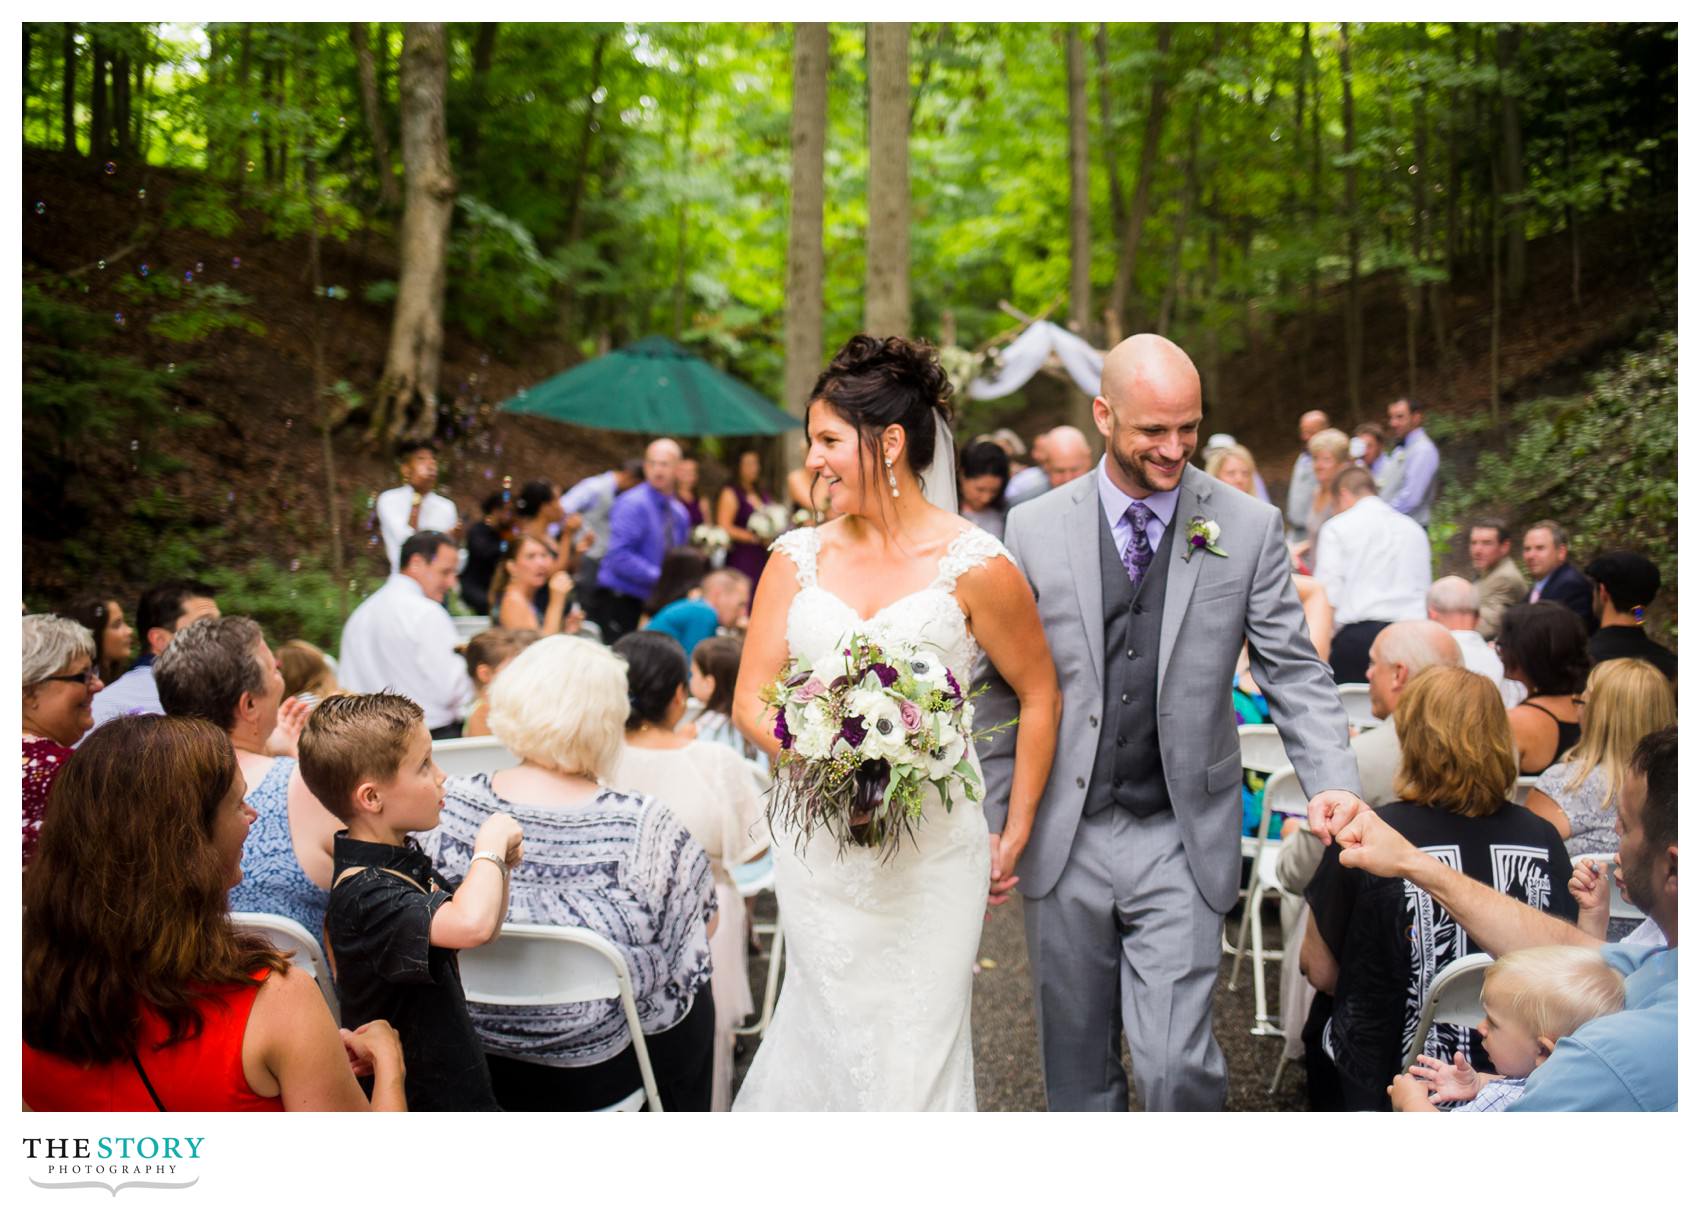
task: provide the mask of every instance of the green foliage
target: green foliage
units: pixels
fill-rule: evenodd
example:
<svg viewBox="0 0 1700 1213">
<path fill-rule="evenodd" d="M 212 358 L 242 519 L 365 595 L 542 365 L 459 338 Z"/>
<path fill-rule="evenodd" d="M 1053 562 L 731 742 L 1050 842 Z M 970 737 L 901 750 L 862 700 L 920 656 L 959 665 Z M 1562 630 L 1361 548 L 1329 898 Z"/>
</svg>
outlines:
<svg viewBox="0 0 1700 1213">
<path fill-rule="evenodd" d="M 290 639 L 305 639 L 333 655 L 339 645 L 342 626 L 349 612 L 380 585 L 382 579 L 362 572 L 339 584 L 323 558 L 315 552 L 309 552 L 285 566 L 263 557 L 239 566 L 203 572 L 229 610 L 237 610 L 258 620 L 272 646 Z"/>
</svg>

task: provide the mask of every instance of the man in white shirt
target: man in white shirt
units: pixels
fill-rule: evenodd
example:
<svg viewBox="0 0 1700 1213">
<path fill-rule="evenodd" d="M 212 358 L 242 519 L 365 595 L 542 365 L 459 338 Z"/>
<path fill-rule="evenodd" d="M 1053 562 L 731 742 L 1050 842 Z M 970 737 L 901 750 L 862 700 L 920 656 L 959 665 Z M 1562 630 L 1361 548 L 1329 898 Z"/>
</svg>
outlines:
<svg viewBox="0 0 1700 1213">
<path fill-rule="evenodd" d="M 1336 684 L 1365 682 L 1371 642 L 1383 627 L 1397 620 L 1426 618 L 1425 596 L 1431 580 L 1431 556 L 1427 534 L 1420 525 L 1392 509 L 1377 496 L 1373 474 L 1359 465 L 1343 470 L 1335 480 L 1335 513 L 1321 528 L 1316 540 L 1316 572 L 1334 609 L 1336 628 L 1330 659 Z"/>
<path fill-rule="evenodd" d="M 439 474 L 435 445 L 428 441 L 413 440 L 398 444 L 397 455 L 404 484 L 380 494 L 376 503 L 376 515 L 393 574 L 401 569 L 401 545 L 412 534 L 422 531 L 442 532 L 458 543 L 460 523 L 458 510 L 452 500 L 434 492 Z"/>
<path fill-rule="evenodd" d="M 1501 657 L 1479 632 L 1479 602 L 1477 586 L 1461 577 L 1448 575 L 1435 581 L 1426 595 L 1427 618 L 1446 628 L 1460 646 L 1464 668 L 1493 680 L 1508 710 L 1522 701 L 1528 693 L 1523 685 L 1505 677 Z"/>
<path fill-rule="evenodd" d="M 459 637 L 442 600 L 455 585 L 458 552 L 454 542 L 440 532 L 422 531 L 408 537 L 401 547 L 401 569 L 353 612 L 344 627 L 339 654 L 339 681 L 346 690 L 363 693 L 390 690 L 419 703 L 432 736 L 437 740 L 460 736 L 460 713 L 472 690 L 463 658 L 456 652 Z"/>
</svg>

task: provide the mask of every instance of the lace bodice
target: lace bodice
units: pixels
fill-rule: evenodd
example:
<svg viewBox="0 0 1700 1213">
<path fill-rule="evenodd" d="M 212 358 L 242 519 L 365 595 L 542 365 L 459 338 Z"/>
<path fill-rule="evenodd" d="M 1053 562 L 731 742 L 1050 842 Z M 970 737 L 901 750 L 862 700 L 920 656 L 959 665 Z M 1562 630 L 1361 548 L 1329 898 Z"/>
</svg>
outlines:
<svg viewBox="0 0 1700 1213">
<path fill-rule="evenodd" d="M 847 629 L 858 628 L 874 638 L 923 644 L 933 650 L 965 686 L 980 651 L 954 592 L 958 578 L 997 557 L 1011 558 L 1000 541 L 977 527 L 967 527 L 952 541 L 939 562 L 937 574 L 928 586 L 890 602 L 865 619 L 841 599 L 818 584 L 819 528 L 806 528 L 788 532 L 775 542 L 772 549 L 784 553 L 796 566 L 799 588 L 790 607 L 785 631 L 790 655 L 814 658 L 836 642 Z"/>
</svg>

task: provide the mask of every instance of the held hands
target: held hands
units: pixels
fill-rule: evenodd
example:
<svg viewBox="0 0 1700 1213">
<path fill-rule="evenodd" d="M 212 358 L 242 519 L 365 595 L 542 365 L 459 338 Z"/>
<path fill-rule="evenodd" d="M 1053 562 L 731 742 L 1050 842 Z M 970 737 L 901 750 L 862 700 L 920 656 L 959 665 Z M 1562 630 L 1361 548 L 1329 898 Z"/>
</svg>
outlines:
<svg viewBox="0 0 1700 1213">
<path fill-rule="evenodd" d="M 1379 876 L 1402 876 L 1409 862 L 1420 853 L 1406 839 L 1369 809 L 1365 809 L 1353 817 L 1339 832 L 1336 839 L 1341 849 L 1340 862 L 1345 867 L 1358 868 Z"/>
<path fill-rule="evenodd" d="M 1408 1074 L 1401 1074 L 1395 1076 L 1387 1091 L 1393 1110 L 1400 1112 L 1430 1112 L 1437 1111 L 1430 1099 L 1427 1089 L 1422 1082 Z"/>
<path fill-rule="evenodd" d="M 1434 1103 L 1462 1102 L 1474 1099 L 1485 1085 L 1488 1077 L 1473 1069 L 1465 1052 L 1459 1049 L 1450 1063 L 1423 1054 L 1410 1068 L 1408 1076 L 1401 1076 L 1418 1083 L 1427 1090 L 1427 1098 Z"/>
<path fill-rule="evenodd" d="M 394 1029 L 386 1020 L 378 1019 L 367 1022 L 355 1030 L 341 1029 L 340 1034 L 353 1074 L 362 1077 L 372 1075 L 374 1071 L 374 1062 L 392 1061 L 398 1067 L 404 1064 L 400 1040 Z"/>
<path fill-rule="evenodd" d="M 1319 793 L 1310 800 L 1307 807 L 1308 827 L 1326 846 L 1357 814 L 1369 811 L 1369 806 L 1356 795 L 1341 790 L 1327 790 Z"/>
<path fill-rule="evenodd" d="M 267 752 L 278 757 L 297 757 L 297 743 L 307 720 L 313 709 L 313 704 L 302 701 L 299 697 L 291 697 L 284 700 L 280 706 L 275 728 L 267 742 Z"/>
<path fill-rule="evenodd" d="M 1005 903 L 1020 880 L 1013 872 L 1026 845 L 1027 839 L 993 832 L 989 837 L 991 853 L 991 865 L 988 906 L 996 906 Z"/>
<path fill-rule="evenodd" d="M 474 851 L 488 850 L 503 854 L 505 862 L 510 870 L 521 862 L 523 830 L 519 823 L 509 814 L 499 811 L 485 821 L 475 837 Z"/>
</svg>

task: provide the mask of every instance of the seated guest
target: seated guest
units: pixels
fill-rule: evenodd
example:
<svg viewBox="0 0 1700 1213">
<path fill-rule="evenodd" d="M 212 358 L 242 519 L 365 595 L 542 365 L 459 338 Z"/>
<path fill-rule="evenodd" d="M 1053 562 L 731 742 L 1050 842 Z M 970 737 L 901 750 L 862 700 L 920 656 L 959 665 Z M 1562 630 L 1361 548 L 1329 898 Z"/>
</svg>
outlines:
<svg viewBox="0 0 1700 1213">
<path fill-rule="evenodd" d="M 429 441 L 409 440 L 398 444 L 396 452 L 402 484 L 378 495 L 375 510 L 392 573 L 401 571 L 403 561 L 401 549 L 407 537 L 422 531 L 438 531 L 451 536 L 458 533 L 460 525 L 458 509 L 452 500 L 435 492 L 439 471 L 435 444 Z"/>
<path fill-rule="evenodd" d="M 23 1101 L 35 1111 L 269 1111 L 406 1110 L 401 1044 L 389 1023 L 375 1019 L 341 1035 L 311 974 L 289 962 L 264 940 L 232 929 L 226 891 L 244 877 L 240 862 L 253 814 L 243 801 L 244 783 L 227 737 L 206 720 L 138 715 L 100 728 L 68 763 L 36 861 L 25 876 L 22 979 Z M 370 1104 L 356 1080 L 358 1073 L 373 1078 Z"/>
<path fill-rule="evenodd" d="M 1541 774 L 1580 739 L 1580 721 L 1575 697 L 1582 693 L 1588 672 L 1587 635 L 1576 615 L 1555 603 L 1513 605 L 1504 614 L 1498 648 L 1507 677 L 1528 688 L 1525 700 L 1509 712 L 1522 774 Z"/>
<path fill-rule="evenodd" d="M 1446 911 L 1456 928 L 1494 955 L 1550 944 L 1592 947 L 1625 977 L 1625 1010 L 1593 1020 L 1557 1043 L 1550 1058 L 1528 1078 L 1523 1097 L 1511 1111 L 1663 1111 L 1676 1109 L 1678 1029 L 1677 736 L 1674 726 L 1640 740 L 1621 791 L 1617 826 L 1621 881 L 1628 897 L 1668 940 L 1668 946 L 1623 943 L 1605 946 L 1571 923 L 1538 911 L 1412 843 L 1372 811 L 1362 811 L 1337 830 L 1342 865 L 1355 871 L 1400 881 Z"/>
<path fill-rule="evenodd" d="M 530 535 L 521 535 L 515 540 L 507 557 L 498 567 L 490 585 L 491 602 L 496 606 L 495 623 L 507 629 L 534 630 L 546 635 L 575 631 L 577 622 L 567 608 L 574 583 L 570 575 L 556 567 L 546 542 Z M 540 615 L 535 601 L 539 590 L 547 593 L 547 606 Z"/>
<path fill-rule="evenodd" d="M 447 780 L 440 828 L 418 838 L 426 858 L 454 877 L 474 866 L 478 832 L 494 814 L 517 817 L 528 835 L 524 862 L 512 871 L 510 920 L 588 928 L 610 941 L 626 958 L 661 1102 L 666 1110 L 708 1111 L 711 1101 L 715 1012 L 710 987 L 710 935 L 716 907 L 710 859 L 683 823 L 656 799 L 611 789 L 629 706 L 625 661 L 593 642 L 575 637 L 548 637 L 521 652 L 491 685 L 489 722 L 493 735 L 522 760 L 516 768 Z M 471 1015 L 484 1044 L 497 1097 L 506 1110 L 594 1110 L 620 1101 L 643 1083 L 619 1000 L 591 1004 L 516 1007 L 476 1004 Z"/>
<path fill-rule="evenodd" d="M 762 458 L 756 449 L 744 449 L 737 455 L 734 478 L 721 488 L 716 505 L 715 524 L 726 531 L 732 542 L 726 558 L 726 567 L 745 573 L 752 585 L 758 582 L 767 562 L 770 539 L 764 539 L 749 528 L 750 520 L 755 513 L 772 504 L 774 500 L 762 484 Z"/>
<path fill-rule="evenodd" d="M 1004 497 L 1010 478 L 1010 459 L 1002 448 L 992 442 L 976 442 L 965 448 L 959 458 L 959 492 L 961 516 L 1001 540 L 1007 506 Z"/>
<path fill-rule="evenodd" d="M 310 705 L 340 691 L 335 672 L 324 652 L 305 640 L 296 639 L 285 642 L 276 651 L 279 668 L 284 678 L 284 699 L 300 698 Z"/>
<path fill-rule="evenodd" d="M 154 683 L 153 663 L 177 631 L 203 617 L 217 617 L 220 613 L 211 588 L 198 582 L 177 581 L 152 586 L 142 594 L 137 610 L 136 629 L 141 638 L 141 654 L 133 667 L 96 697 L 92 710 L 96 727 L 117 716 L 142 713 L 160 714 L 162 710 Z"/>
<path fill-rule="evenodd" d="M 123 675 L 131 664 L 135 631 L 125 619 L 122 606 L 115 597 L 101 596 L 85 601 L 67 612 L 62 613 L 62 617 L 74 620 L 88 629 L 94 637 L 98 653 L 97 664 L 102 684 L 111 685 Z"/>
<path fill-rule="evenodd" d="M 1616 848 L 1614 828 L 1618 811 L 1618 796 L 1638 739 L 1675 723 L 1677 706 L 1669 682 L 1649 663 L 1632 659 L 1615 659 L 1593 667 L 1580 699 L 1580 735 L 1578 741 L 1542 773 L 1536 787 L 1530 790 L 1526 807 L 1554 824 L 1572 857 L 1612 853 Z"/>
<path fill-rule="evenodd" d="M 1506 677 L 1500 656 L 1477 629 L 1479 624 L 1478 587 L 1459 576 L 1447 576 L 1437 580 L 1430 586 L 1425 599 L 1428 618 L 1446 628 L 1457 642 L 1462 653 L 1464 667 L 1494 681 L 1508 710 L 1524 700 L 1527 691 L 1522 685 Z"/>
<path fill-rule="evenodd" d="M 1478 592 L 1479 630 L 1486 641 L 1497 639 L 1501 617 L 1506 607 L 1525 601 L 1528 585 L 1511 554 L 1511 531 L 1502 519 L 1491 518 L 1475 521 L 1469 530 L 1469 556 L 1476 575 L 1475 585 Z"/>
<path fill-rule="evenodd" d="M 487 692 L 490 684 L 515 656 L 541 637 L 541 633 L 531 629 L 511 629 L 498 627 L 485 630 L 472 638 L 464 648 L 464 659 L 477 695 L 462 732 L 463 737 L 487 736 L 491 733 L 487 723 L 488 708 Z"/>
<path fill-rule="evenodd" d="M 102 685 L 96 664 L 97 647 L 93 635 L 82 624 L 53 615 L 31 615 L 22 620 L 22 863 L 29 866 L 42 823 L 50 790 L 72 754 L 72 749 L 93 725 L 91 701 Z"/>
<path fill-rule="evenodd" d="M 1588 642 L 1589 659 L 1596 664 L 1618 658 L 1638 658 L 1654 664 L 1674 685 L 1677 677 L 1677 661 L 1675 653 L 1645 636 L 1645 610 L 1659 593 L 1661 579 L 1658 567 L 1645 557 L 1627 550 L 1603 554 L 1588 565 L 1584 572 L 1594 587 L 1593 612 L 1601 625 Z"/>
<path fill-rule="evenodd" d="M 1425 595 L 1431 580 L 1431 554 L 1428 539 L 1421 526 L 1391 508 L 1376 495 L 1374 481 L 1367 469 L 1351 466 L 1338 473 L 1332 486 L 1337 509 L 1316 537 L 1316 572 L 1334 609 L 1335 631 L 1329 659 L 1336 683 L 1363 683 L 1369 647 L 1375 635 L 1391 621 L 1426 618 Z M 1317 467 L 1326 469 L 1327 458 L 1317 460 Z"/>
<path fill-rule="evenodd" d="M 1557 1042 L 1598 1017 L 1619 1012 L 1624 1004 L 1624 978 L 1592 948 L 1551 946 L 1511 951 L 1486 968 L 1481 995 L 1483 1018 L 1477 1029 L 1494 1072 L 1476 1072 L 1460 1049 L 1450 1061 L 1421 1056 L 1408 1074 L 1396 1076 L 1388 1091 L 1395 1111 L 1420 1112 L 1440 1111 L 1436 1104 L 1452 1104 L 1451 1112 L 1505 1111 L 1521 1097 L 1527 1077 L 1551 1056 Z"/>
<path fill-rule="evenodd" d="M 1435 668 L 1418 675 L 1405 690 L 1394 713 L 1402 758 L 1395 789 L 1401 800 L 1378 810 L 1379 815 L 1419 847 L 1445 851 L 1460 870 L 1531 906 L 1573 921 L 1577 910 L 1567 888 L 1572 866 L 1552 824 L 1506 799 L 1517 775 L 1506 711 L 1490 681 L 1464 670 Z M 1403 880 L 1375 878 L 1342 863 L 1338 839 L 1329 848 L 1306 893 L 1313 915 L 1302 947 L 1302 965 L 1312 985 L 1333 997 L 1332 1013 L 1325 1021 L 1314 1008 L 1306 1033 L 1307 1065 L 1335 1071 L 1343 1110 L 1387 1110 L 1387 1087 L 1406 1055 L 1433 975 L 1447 964 L 1483 946 L 1476 937 L 1461 930 L 1442 901 L 1413 897 Z M 1468 1030 L 1437 1023 L 1421 1046 L 1429 1056 L 1447 1057 L 1466 1045 Z"/>
<path fill-rule="evenodd" d="M 735 1029 L 754 1009 L 747 972 L 744 906 L 728 870 L 754 858 L 767 848 L 764 805 L 749 766 L 727 747 L 674 732 L 685 712 L 688 665 L 682 649 L 671 637 L 641 631 L 620 639 L 613 651 L 628 662 L 628 697 L 631 707 L 625 727 L 625 745 L 610 782 L 617 787 L 652 796 L 667 804 L 709 856 L 721 918 L 711 942 L 715 1020 L 713 1111 L 730 1110 Z"/>
<path fill-rule="evenodd" d="M 297 770 L 294 743 L 311 708 L 297 700 L 284 701 L 282 674 L 256 622 L 236 616 L 202 620 L 179 632 L 155 665 L 161 701 L 169 715 L 199 717 L 221 728 L 231 740 L 246 787 L 245 799 L 257 815 L 243 850 L 244 880 L 229 895 L 233 911 L 280 914 L 292 918 L 317 938 L 321 930 L 332 874 L 333 839 L 340 823 L 312 796 Z M 267 747 L 275 737 L 288 747 L 281 754 Z"/>
<path fill-rule="evenodd" d="M 424 710 L 427 727 L 436 739 L 459 737 L 462 707 L 470 695 L 471 687 L 458 651 L 459 637 L 443 602 L 456 580 L 457 549 L 444 534 L 426 531 L 410 536 L 403 544 L 401 570 L 356 608 L 345 625 L 340 645 L 339 674 L 344 689 L 359 693 L 392 690 L 413 700 Z"/>
<path fill-rule="evenodd" d="M 1523 555 L 1532 582 L 1525 602 L 1530 603 L 1549 601 L 1558 603 L 1573 611 L 1590 630 L 1595 626 L 1592 604 L 1593 593 L 1587 578 L 1568 561 L 1567 533 L 1561 525 L 1550 519 L 1534 523 L 1525 533 Z"/>
<path fill-rule="evenodd" d="M 643 604 L 642 617 L 646 622 L 667 607 L 697 594 L 709 570 L 709 560 L 703 551 L 688 544 L 668 549 L 661 562 L 659 575 L 652 591 Z"/>
<path fill-rule="evenodd" d="M 689 724 L 698 740 L 723 745 L 766 770 L 769 764 L 766 754 L 741 734 L 731 720 L 734 690 L 741 661 L 742 640 L 734 635 L 706 637 L 691 652 L 690 696 L 702 706 Z"/>
<path fill-rule="evenodd" d="M 664 607 L 649 620 L 645 630 L 668 635 L 680 643 L 688 657 L 703 640 L 723 631 L 732 631 L 746 626 L 751 590 L 749 579 L 737 569 L 723 568 L 709 573 L 702 581 L 701 589 Z"/>
<path fill-rule="evenodd" d="M 477 614 L 492 614 L 491 581 L 508 548 L 515 520 L 511 495 L 506 489 L 489 494 L 482 503 L 482 519 L 469 528 L 466 539 L 466 559 L 458 577 L 461 600 Z"/>
<path fill-rule="evenodd" d="M 466 838 L 470 848 L 455 883 L 436 870 L 409 834 L 438 825 L 444 785 L 418 705 L 399 695 L 337 695 L 315 709 L 300 737 L 302 773 L 313 793 L 347 825 L 336 837 L 336 870 L 324 927 L 327 955 L 334 957 L 345 1022 L 379 1017 L 395 1024 L 403 1043 L 408 1104 L 420 1111 L 497 1111 L 484 1054 L 470 1020 L 459 974 L 456 951 L 483 945 L 499 934 L 508 906 L 509 873 L 522 857 L 521 827 L 509 816 L 497 812 Z"/>
</svg>

